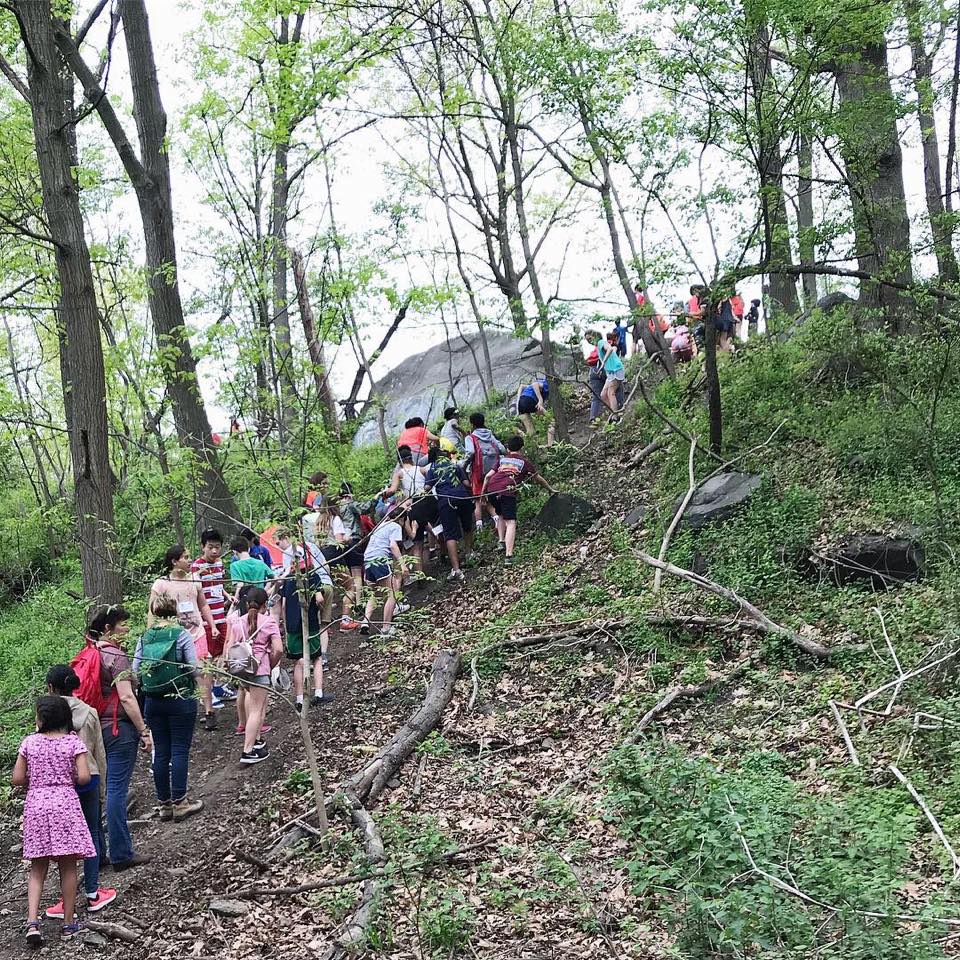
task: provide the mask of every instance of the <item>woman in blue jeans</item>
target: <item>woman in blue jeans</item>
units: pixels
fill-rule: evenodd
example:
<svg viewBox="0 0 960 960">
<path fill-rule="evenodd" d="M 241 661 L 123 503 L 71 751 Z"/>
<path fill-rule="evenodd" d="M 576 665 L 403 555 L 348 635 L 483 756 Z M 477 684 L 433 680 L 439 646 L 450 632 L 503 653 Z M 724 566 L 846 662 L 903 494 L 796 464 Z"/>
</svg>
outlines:
<svg viewBox="0 0 960 960">
<path fill-rule="evenodd" d="M 133 663 L 133 671 L 140 679 L 145 704 L 144 717 L 152 733 L 154 745 L 153 776 L 159 804 L 161 821 L 181 820 L 204 809 L 202 800 L 191 800 L 187 795 L 188 764 L 198 708 L 195 693 L 198 662 L 193 636 L 178 624 L 178 601 L 168 593 L 152 594 L 150 606 L 154 624 L 139 638 Z"/>
<path fill-rule="evenodd" d="M 88 626 L 87 643 L 95 646 L 99 652 L 101 696 L 106 705 L 99 713 L 107 763 L 106 818 L 109 855 L 114 869 L 120 871 L 150 862 L 150 857 L 135 854 L 127 821 L 127 803 L 129 786 L 136 763 L 138 748 L 148 753 L 153 749 L 152 735 L 144 720 L 135 694 L 130 661 L 125 646 L 129 628 L 129 614 L 121 605 L 105 605 L 95 611 Z"/>
</svg>

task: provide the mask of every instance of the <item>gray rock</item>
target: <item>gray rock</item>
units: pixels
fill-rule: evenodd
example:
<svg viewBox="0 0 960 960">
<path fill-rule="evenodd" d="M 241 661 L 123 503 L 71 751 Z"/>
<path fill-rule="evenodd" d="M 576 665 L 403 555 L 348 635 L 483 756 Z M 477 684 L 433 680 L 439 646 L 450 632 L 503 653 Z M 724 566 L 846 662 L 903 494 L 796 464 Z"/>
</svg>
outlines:
<svg viewBox="0 0 960 960">
<path fill-rule="evenodd" d="M 107 938 L 97 932 L 90 930 L 85 930 L 82 939 L 84 947 L 106 948 L 109 944 Z"/>
<path fill-rule="evenodd" d="M 420 416 L 429 424 L 442 416 L 444 408 L 451 405 L 467 408 L 481 404 L 485 400 L 482 383 L 477 371 L 477 362 L 483 363 L 479 336 L 474 333 L 447 343 L 440 344 L 406 359 L 377 382 L 372 393 L 385 399 L 384 422 L 389 437 L 398 434 L 408 418 Z M 525 341 L 506 334 L 486 332 L 495 389 L 515 393 L 521 383 L 527 383 L 543 371 L 539 340 Z M 375 419 L 369 419 L 358 428 L 353 446 L 360 447 L 379 443 L 379 431 Z M 569 375 L 577 366 L 576 359 L 559 344 L 557 348 L 558 375 Z M 513 397 L 506 405 L 512 413 Z"/>
<path fill-rule="evenodd" d="M 587 529 L 602 514 L 591 502 L 572 494 L 558 493 L 549 497 L 538 515 L 537 520 L 541 528 L 547 530 L 570 530 L 581 532 Z"/>
<path fill-rule="evenodd" d="M 644 522 L 649 512 L 649 508 L 645 505 L 639 505 L 631 510 L 624 518 L 623 521 L 626 526 L 635 527 Z"/>
<path fill-rule="evenodd" d="M 762 479 L 759 475 L 749 474 L 734 471 L 716 476 L 706 482 L 697 490 L 684 513 L 683 522 L 693 529 L 700 529 L 707 523 L 725 519 L 735 512 L 761 485 Z M 673 509 L 679 508 L 679 499 Z"/>
<path fill-rule="evenodd" d="M 925 575 L 925 550 L 919 539 L 920 531 L 910 526 L 891 534 L 863 534 L 850 537 L 836 548 L 814 555 L 815 566 L 839 585 L 857 582 L 870 582 L 875 589 L 884 590 L 901 583 L 920 580 Z"/>
<path fill-rule="evenodd" d="M 244 901 L 233 899 L 216 899 L 210 902 L 210 910 L 215 914 L 219 916 L 236 918 L 245 916 L 249 912 L 251 908 L 250 904 Z"/>
</svg>

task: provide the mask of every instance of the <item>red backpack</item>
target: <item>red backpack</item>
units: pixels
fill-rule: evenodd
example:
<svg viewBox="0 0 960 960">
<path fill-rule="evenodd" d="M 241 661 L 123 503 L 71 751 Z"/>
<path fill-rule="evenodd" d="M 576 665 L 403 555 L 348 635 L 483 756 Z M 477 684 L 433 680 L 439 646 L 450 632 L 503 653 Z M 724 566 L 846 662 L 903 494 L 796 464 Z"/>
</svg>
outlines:
<svg viewBox="0 0 960 960">
<path fill-rule="evenodd" d="M 375 524 L 372 518 L 366 514 L 360 514 L 360 523 L 363 534 L 367 535 L 375 529 Z"/>
<path fill-rule="evenodd" d="M 82 649 L 73 659 L 70 665 L 80 680 L 80 685 L 75 694 L 78 698 L 96 711 L 100 717 L 108 716 L 111 706 L 113 710 L 113 733 L 117 734 L 118 726 L 119 696 L 113 687 L 108 697 L 103 696 L 101 680 L 101 661 L 100 652 L 94 640 L 88 636 Z"/>
</svg>

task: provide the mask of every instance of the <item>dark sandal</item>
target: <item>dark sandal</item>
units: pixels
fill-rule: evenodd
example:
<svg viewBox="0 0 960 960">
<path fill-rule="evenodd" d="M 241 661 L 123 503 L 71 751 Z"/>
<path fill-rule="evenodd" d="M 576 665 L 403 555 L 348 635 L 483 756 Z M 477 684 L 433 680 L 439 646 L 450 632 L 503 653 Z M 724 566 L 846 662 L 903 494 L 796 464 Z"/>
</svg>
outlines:
<svg viewBox="0 0 960 960">
<path fill-rule="evenodd" d="M 79 922 L 68 923 L 63 924 L 61 935 L 61 939 L 71 939 L 81 933 L 81 926 Z"/>
<path fill-rule="evenodd" d="M 27 924 L 25 936 L 26 942 L 29 946 L 38 947 L 43 944 L 43 937 L 40 921 L 31 921 Z"/>
</svg>

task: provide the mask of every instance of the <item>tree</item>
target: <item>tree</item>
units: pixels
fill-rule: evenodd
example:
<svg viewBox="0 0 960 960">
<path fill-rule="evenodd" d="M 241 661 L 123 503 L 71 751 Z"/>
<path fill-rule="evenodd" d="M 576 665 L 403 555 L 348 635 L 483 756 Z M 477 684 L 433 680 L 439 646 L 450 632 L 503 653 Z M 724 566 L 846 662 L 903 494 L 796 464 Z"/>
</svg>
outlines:
<svg viewBox="0 0 960 960">
<path fill-rule="evenodd" d="M 54 20 L 49 0 L 17 0 L 14 9 L 26 51 L 28 85 L 44 210 L 51 236 L 60 290 L 57 314 L 62 337 L 61 363 L 64 393 L 69 409 L 68 424 L 79 548 L 85 596 L 93 602 L 119 602 L 122 591 L 112 540 L 114 521 L 112 472 L 110 468 L 104 366 L 99 313 L 74 172 L 76 164 L 73 136 L 72 85 L 56 45 L 55 30 L 66 30 L 64 22 Z"/>
<path fill-rule="evenodd" d="M 160 95 L 156 66 L 144 0 L 119 0 L 133 95 L 133 109 L 141 151 L 138 157 L 110 101 L 92 70 L 87 66 L 64 21 L 54 22 L 55 39 L 62 55 L 81 84 L 88 102 L 96 109 L 133 186 L 138 200 L 145 241 L 151 315 L 156 331 L 177 432 L 181 445 L 195 453 L 198 480 L 197 519 L 198 528 L 216 522 L 239 522 L 237 510 L 218 463 L 211 429 L 197 381 L 196 364 L 185 323 L 179 284 L 167 135 L 167 120 Z"/>
</svg>

